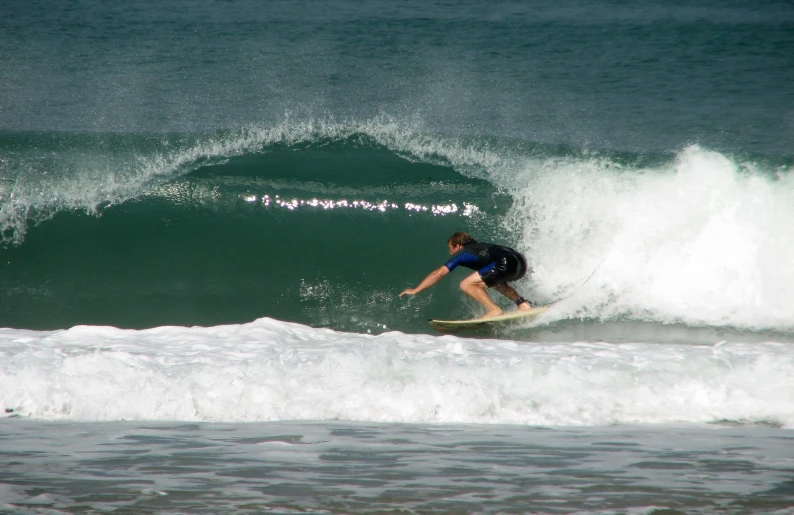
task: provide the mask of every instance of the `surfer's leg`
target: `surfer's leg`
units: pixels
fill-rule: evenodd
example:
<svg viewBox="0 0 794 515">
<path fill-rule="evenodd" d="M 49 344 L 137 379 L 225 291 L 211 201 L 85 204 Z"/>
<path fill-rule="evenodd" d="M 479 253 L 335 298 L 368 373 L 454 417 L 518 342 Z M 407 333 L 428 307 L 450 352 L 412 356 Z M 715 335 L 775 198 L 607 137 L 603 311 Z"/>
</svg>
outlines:
<svg viewBox="0 0 794 515">
<path fill-rule="evenodd" d="M 529 311 L 532 307 L 531 303 L 527 300 L 522 297 L 509 283 L 502 283 L 493 286 L 497 291 L 515 303 L 520 300 L 524 301 L 516 305 L 520 311 Z"/>
<path fill-rule="evenodd" d="M 525 299 L 511 286 L 510 282 L 520 279 L 525 275 L 528 269 L 526 260 L 522 254 L 514 252 L 512 256 L 504 257 L 491 272 L 487 273 L 483 278 L 484 282 L 515 303 L 519 311 L 529 311 L 532 307 L 530 303 Z"/>
<path fill-rule="evenodd" d="M 473 299 L 485 307 L 486 313 L 480 318 L 487 318 L 500 315 L 504 312 L 495 303 L 491 298 L 487 291 L 487 286 L 480 276 L 478 272 L 475 272 L 464 279 L 460 284 L 461 290 Z"/>
</svg>

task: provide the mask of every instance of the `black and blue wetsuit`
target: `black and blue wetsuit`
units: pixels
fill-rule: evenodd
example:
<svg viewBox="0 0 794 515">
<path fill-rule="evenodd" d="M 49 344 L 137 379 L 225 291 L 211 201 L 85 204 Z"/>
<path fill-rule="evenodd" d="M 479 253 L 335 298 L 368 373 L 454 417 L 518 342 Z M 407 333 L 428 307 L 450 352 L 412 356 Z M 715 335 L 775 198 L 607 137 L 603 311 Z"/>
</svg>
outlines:
<svg viewBox="0 0 794 515">
<path fill-rule="evenodd" d="M 466 244 L 451 256 L 449 260 L 444 265 L 451 271 L 460 265 L 478 271 L 485 284 L 490 287 L 499 284 L 506 283 L 520 279 L 525 275 L 528 269 L 525 257 L 520 253 L 511 248 L 492 244 L 476 242 Z"/>
</svg>

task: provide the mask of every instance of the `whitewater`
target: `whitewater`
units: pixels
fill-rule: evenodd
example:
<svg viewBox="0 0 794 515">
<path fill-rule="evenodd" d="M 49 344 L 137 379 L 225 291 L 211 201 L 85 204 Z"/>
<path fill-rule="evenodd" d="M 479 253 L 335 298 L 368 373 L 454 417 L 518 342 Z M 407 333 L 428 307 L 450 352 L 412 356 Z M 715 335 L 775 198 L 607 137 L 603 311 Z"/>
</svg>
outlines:
<svg viewBox="0 0 794 515">
<path fill-rule="evenodd" d="M 650 423 L 739 423 L 792 427 L 794 409 L 794 347 L 779 343 L 750 344 L 718 342 L 711 346 L 585 342 L 546 344 L 417 335 L 389 332 L 376 336 L 317 329 L 266 318 L 247 324 L 206 328 L 161 327 L 147 330 L 124 330 L 108 327 L 78 327 L 50 333 L 2 329 L 0 403 L 10 413 L 46 420 L 100 421 L 125 420 L 243 421 L 328 420 L 417 423 L 467 423 L 575 426 Z"/>
</svg>

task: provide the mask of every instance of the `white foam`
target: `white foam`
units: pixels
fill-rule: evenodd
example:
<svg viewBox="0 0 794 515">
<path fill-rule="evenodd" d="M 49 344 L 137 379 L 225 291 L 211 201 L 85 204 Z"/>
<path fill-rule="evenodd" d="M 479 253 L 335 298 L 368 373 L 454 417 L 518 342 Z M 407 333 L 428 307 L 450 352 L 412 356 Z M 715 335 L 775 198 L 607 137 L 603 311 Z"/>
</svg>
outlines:
<svg viewBox="0 0 794 515">
<path fill-rule="evenodd" d="M 794 427 L 794 346 L 776 343 L 750 344 L 723 342 L 715 346 L 585 343 L 537 344 L 388 333 L 377 336 L 343 333 L 264 318 L 248 324 L 200 328 L 163 327 L 141 331 L 85 326 L 51 332 L 0 329 L 0 406 L 34 418 L 70 420 L 199 420 L 214 421 L 349 420 L 387 422 L 588 425 L 627 423 L 711 422 L 721 420 L 774 423 Z"/>
</svg>

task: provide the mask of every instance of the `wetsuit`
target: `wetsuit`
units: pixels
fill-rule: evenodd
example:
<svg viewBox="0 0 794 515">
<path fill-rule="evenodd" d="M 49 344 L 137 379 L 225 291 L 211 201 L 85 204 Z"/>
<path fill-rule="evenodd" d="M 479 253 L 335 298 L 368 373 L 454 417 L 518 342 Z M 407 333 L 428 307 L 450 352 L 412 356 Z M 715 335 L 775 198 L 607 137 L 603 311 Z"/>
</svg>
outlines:
<svg viewBox="0 0 794 515">
<path fill-rule="evenodd" d="M 467 244 L 453 254 L 444 265 L 451 271 L 460 265 L 477 271 L 486 285 L 490 287 L 499 284 L 506 283 L 520 279 L 525 275 L 528 269 L 525 257 L 520 253 L 511 248 L 492 244 L 476 242 Z"/>
</svg>

